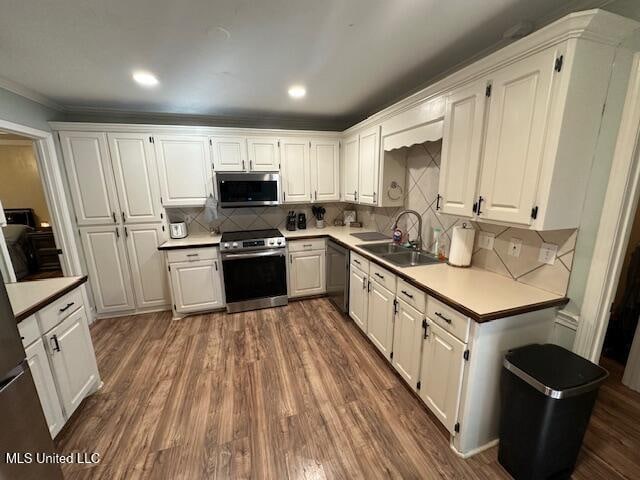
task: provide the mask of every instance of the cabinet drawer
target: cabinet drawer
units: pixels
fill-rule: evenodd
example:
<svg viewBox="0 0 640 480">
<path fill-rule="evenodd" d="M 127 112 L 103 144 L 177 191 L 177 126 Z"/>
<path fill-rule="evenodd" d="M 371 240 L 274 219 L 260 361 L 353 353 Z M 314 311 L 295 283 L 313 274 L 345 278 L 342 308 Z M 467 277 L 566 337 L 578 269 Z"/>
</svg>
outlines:
<svg viewBox="0 0 640 480">
<path fill-rule="evenodd" d="M 374 263 L 370 263 L 370 278 L 372 279 L 392 292 L 396 292 L 396 276 L 392 273 Z"/>
<path fill-rule="evenodd" d="M 39 321 L 41 332 L 45 333 L 65 319 L 83 305 L 83 301 L 81 289 L 77 288 L 36 313 Z"/>
<path fill-rule="evenodd" d="M 421 313 L 425 313 L 426 296 L 424 292 L 400 278 L 397 281 L 397 286 L 396 293 L 397 297 L 403 300 Z"/>
<path fill-rule="evenodd" d="M 364 257 L 358 254 L 351 250 L 350 255 L 350 263 L 365 273 L 369 274 L 369 266 L 370 262 Z"/>
<path fill-rule="evenodd" d="M 325 239 L 324 238 L 320 239 L 314 239 L 306 240 L 292 241 L 288 242 L 288 248 L 289 252 L 309 251 L 314 250 L 325 250 L 326 246 Z"/>
<path fill-rule="evenodd" d="M 469 318 L 465 316 L 448 306 L 432 297 L 429 297 L 427 303 L 427 317 L 433 322 L 437 324 L 460 340 L 465 343 L 468 341 L 469 327 Z"/>
<path fill-rule="evenodd" d="M 41 335 L 37 320 L 35 314 L 23 320 L 18 324 L 18 328 L 22 341 L 23 345 L 25 348 L 39 338 Z"/>
<path fill-rule="evenodd" d="M 218 248 L 207 247 L 205 248 L 195 248 L 187 249 L 169 250 L 167 253 L 167 257 L 168 263 L 184 262 L 204 260 L 213 260 L 218 258 Z"/>
</svg>

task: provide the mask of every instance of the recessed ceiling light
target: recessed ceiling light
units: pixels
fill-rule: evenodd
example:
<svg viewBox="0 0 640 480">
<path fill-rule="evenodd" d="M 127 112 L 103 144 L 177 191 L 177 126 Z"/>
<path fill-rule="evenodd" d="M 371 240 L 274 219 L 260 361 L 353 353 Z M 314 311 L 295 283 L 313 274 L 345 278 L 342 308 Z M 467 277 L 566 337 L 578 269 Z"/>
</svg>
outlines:
<svg viewBox="0 0 640 480">
<path fill-rule="evenodd" d="M 288 93 L 290 97 L 295 98 L 301 98 L 305 96 L 306 94 L 306 89 L 304 86 L 298 85 L 294 85 L 289 88 Z"/>
<path fill-rule="evenodd" d="M 139 84 L 145 87 L 152 87 L 158 85 L 159 82 L 156 76 L 149 72 L 143 71 L 137 71 L 133 73 L 133 79 Z"/>
</svg>

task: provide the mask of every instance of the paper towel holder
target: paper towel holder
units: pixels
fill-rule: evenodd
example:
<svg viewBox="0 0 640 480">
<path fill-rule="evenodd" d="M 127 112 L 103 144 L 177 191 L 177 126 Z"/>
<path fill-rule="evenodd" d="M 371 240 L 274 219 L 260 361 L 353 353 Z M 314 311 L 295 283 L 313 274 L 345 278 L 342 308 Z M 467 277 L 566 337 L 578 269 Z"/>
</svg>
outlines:
<svg viewBox="0 0 640 480">
<path fill-rule="evenodd" d="M 470 243 L 470 248 L 468 254 L 469 255 L 468 260 L 461 262 L 464 264 L 456 263 L 452 263 L 451 260 L 452 255 L 454 246 L 454 232 L 456 227 L 452 230 L 452 234 L 450 252 L 449 257 L 447 260 L 447 264 L 453 267 L 458 268 L 470 268 L 472 260 L 473 252 L 473 248 L 475 237 L 475 229 L 471 226 L 464 222 L 463 222 L 460 229 L 466 230 L 470 230 L 474 232 L 471 238 Z"/>
</svg>

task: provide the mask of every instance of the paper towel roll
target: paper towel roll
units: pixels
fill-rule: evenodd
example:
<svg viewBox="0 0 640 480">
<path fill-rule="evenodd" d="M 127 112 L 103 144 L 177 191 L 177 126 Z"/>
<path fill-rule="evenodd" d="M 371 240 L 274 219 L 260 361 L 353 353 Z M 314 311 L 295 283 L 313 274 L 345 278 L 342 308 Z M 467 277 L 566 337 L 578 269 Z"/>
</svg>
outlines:
<svg viewBox="0 0 640 480">
<path fill-rule="evenodd" d="M 453 229 L 450 251 L 448 262 L 451 265 L 459 267 L 466 267 L 470 266 L 472 257 L 475 234 L 475 230 L 463 224 L 462 226 L 455 226 Z"/>
</svg>

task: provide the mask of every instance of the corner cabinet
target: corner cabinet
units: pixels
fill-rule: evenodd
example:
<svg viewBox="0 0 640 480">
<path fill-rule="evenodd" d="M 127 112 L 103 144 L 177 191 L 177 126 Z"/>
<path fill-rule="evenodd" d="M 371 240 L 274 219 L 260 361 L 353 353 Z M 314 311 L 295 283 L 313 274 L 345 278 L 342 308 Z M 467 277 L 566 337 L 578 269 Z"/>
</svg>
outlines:
<svg viewBox="0 0 640 480">
<path fill-rule="evenodd" d="M 158 164 L 162 202 L 164 207 L 202 206 L 213 191 L 213 177 L 209 138 L 202 136 L 176 135 L 155 135 L 154 140 L 157 160 Z"/>
<path fill-rule="evenodd" d="M 580 39 L 571 39 L 543 49 L 497 69 L 482 79 L 451 92 L 447 98 L 439 190 L 439 210 L 444 213 L 475 218 L 480 221 L 522 226 L 536 230 L 575 228 L 579 226 L 588 181 L 599 135 L 615 51 L 614 47 Z"/>
</svg>

